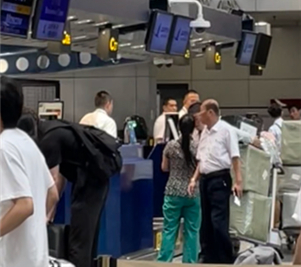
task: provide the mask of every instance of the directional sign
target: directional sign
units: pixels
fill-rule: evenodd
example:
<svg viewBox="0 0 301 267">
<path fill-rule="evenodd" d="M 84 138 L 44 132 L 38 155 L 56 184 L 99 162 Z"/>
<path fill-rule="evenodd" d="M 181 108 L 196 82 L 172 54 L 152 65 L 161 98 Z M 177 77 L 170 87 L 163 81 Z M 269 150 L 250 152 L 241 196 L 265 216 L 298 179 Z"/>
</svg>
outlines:
<svg viewBox="0 0 301 267">
<path fill-rule="evenodd" d="M 105 61 L 112 59 L 116 59 L 117 57 L 119 45 L 119 33 L 118 29 L 102 29 L 104 30 L 100 30 L 97 42 L 97 56 L 101 59 Z"/>
<path fill-rule="evenodd" d="M 205 57 L 206 69 L 209 70 L 219 70 L 221 69 L 222 57 L 221 52 L 221 48 L 220 46 L 210 45 L 212 46 L 208 46 L 205 51 Z"/>
</svg>

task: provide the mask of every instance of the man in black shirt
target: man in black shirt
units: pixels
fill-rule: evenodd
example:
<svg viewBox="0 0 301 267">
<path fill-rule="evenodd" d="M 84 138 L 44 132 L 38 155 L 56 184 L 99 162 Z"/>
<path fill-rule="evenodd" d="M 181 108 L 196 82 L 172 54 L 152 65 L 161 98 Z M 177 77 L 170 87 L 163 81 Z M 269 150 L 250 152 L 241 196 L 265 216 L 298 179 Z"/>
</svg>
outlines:
<svg viewBox="0 0 301 267">
<path fill-rule="evenodd" d="M 47 164 L 56 183 L 58 189 L 60 193 L 64 190 L 65 182 L 65 178 L 72 183 L 71 204 L 71 216 L 68 249 L 68 260 L 78 267 L 93 267 L 93 260 L 96 256 L 101 212 L 104 206 L 108 191 L 108 182 L 104 182 L 100 177 L 94 177 L 89 173 L 85 167 L 85 162 L 83 158 L 83 150 L 81 145 L 81 141 L 77 138 L 71 129 L 62 127 L 53 129 L 49 132 L 46 130 L 50 128 L 54 121 L 44 121 L 39 123 L 38 143 L 41 150 L 45 157 Z M 53 214 L 49 214 L 50 220 Z"/>
</svg>

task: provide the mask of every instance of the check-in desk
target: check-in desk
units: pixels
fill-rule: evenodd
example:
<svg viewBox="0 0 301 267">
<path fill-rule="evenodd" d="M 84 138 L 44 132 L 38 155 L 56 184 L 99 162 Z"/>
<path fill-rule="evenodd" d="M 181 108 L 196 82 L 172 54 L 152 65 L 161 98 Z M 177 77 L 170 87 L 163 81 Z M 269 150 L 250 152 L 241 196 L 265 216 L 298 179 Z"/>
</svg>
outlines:
<svg viewBox="0 0 301 267">
<path fill-rule="evenodd" d="M 121 147 L 121 152 L 123 159 L 123 166 L 121 174 L 115 176 L 110 179 L 110 186 L 105 208 L 104 208 L 100 224 L 100 230 L 98 250 L 98 254 L 103 254 L 110 255 L 116 258 L 126 254 L 128 254 L 154 246 L 153 245 L 153 230 L 152 226 L 153 220 L 153 162 L 149 159 L 145 160 L 142 156 L 142 147 L 134 145 L 126 145 Z M 70 184 L 69 184 L 59 204 L 55 222 L 68 224 L 70 221 Z"/>
<path fill-rule="evenodd" d="M 154 198 L 153 205 L 153 209 L 154 211 L 153 216 L 154 218 L 163 217 L 162 210 L 163 203 L 164 199 L 164 193 L 166 184 L 168 180 L 168 177 L 169 173 L 163 172 L 161 168 L 162 156 L 163 151 L 165 147 L 165 144 L 159 144 L 154 147 L 152 151 L 149 155 L 148 158 L 153 161 L 153 179 L 154 191 L 153 200 Z"/>
</svg>

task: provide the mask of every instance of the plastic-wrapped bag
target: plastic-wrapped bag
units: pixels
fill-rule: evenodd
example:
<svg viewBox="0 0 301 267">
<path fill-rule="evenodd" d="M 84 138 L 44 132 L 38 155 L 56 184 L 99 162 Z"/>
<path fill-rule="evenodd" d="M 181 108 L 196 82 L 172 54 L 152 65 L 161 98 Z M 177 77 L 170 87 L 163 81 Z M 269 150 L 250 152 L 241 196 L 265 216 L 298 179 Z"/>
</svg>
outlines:
<svg viewBox="0 0 301 267">
<path fill-rule="evenodd" d="M 294 219 L 298 222 L 301 223 L 301 188 L 298 195 L 297 203 L 296 204 L 295 211 L 292 217 Z"/>
<path fill-rule="evenodd" d="M 260 136 L 261 146 L 262 148 L 267 154 L 271 156 L 271 163 L 274 164 L 282 164 L 282 162 L 280 156 L 280 152 L 276 144 L 276 140 L 273 134 L 268 132 L 261 132 Z"/>
</svg>

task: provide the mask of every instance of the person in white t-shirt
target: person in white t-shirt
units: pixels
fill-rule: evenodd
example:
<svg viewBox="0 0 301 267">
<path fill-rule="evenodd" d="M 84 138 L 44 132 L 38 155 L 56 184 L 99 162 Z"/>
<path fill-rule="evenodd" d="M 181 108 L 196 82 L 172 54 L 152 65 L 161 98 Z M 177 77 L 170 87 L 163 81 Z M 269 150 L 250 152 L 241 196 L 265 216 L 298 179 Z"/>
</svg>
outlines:
<svg viewBox="0 0 301 267">
<path fill-rule="evenodd" d="M 1 89 L 0 98 L 1 102 L 0 123 L 0 267 L 48 267 L 48 245 L 46 225 L 47 223 L 47 214 L 58 200 L 58 194 L 51 175 L 48 169 L 44 158 L 34 141 L 24 132 L 16 128 L 17 123 L 22 113 L 23 101 L 23 95 L 21 90 L 10 80 L 1 76 Z"/>
<path fill-rule="evenodd" d="M 80 121 L 80 124 L 93 126 L 99 129 L 104 131 L 109 134 L 115 138 L 117 138 L 117 126 L 115 121 L 110 117 L 112 113 L 113 109 L 113 100 L 111 96 L 108 92 L 104 91 L 101 91 L 96 94 L 95 99 L 95 105 L 96 109 L 94 112 L 86 114 Z"/>
</svg>

